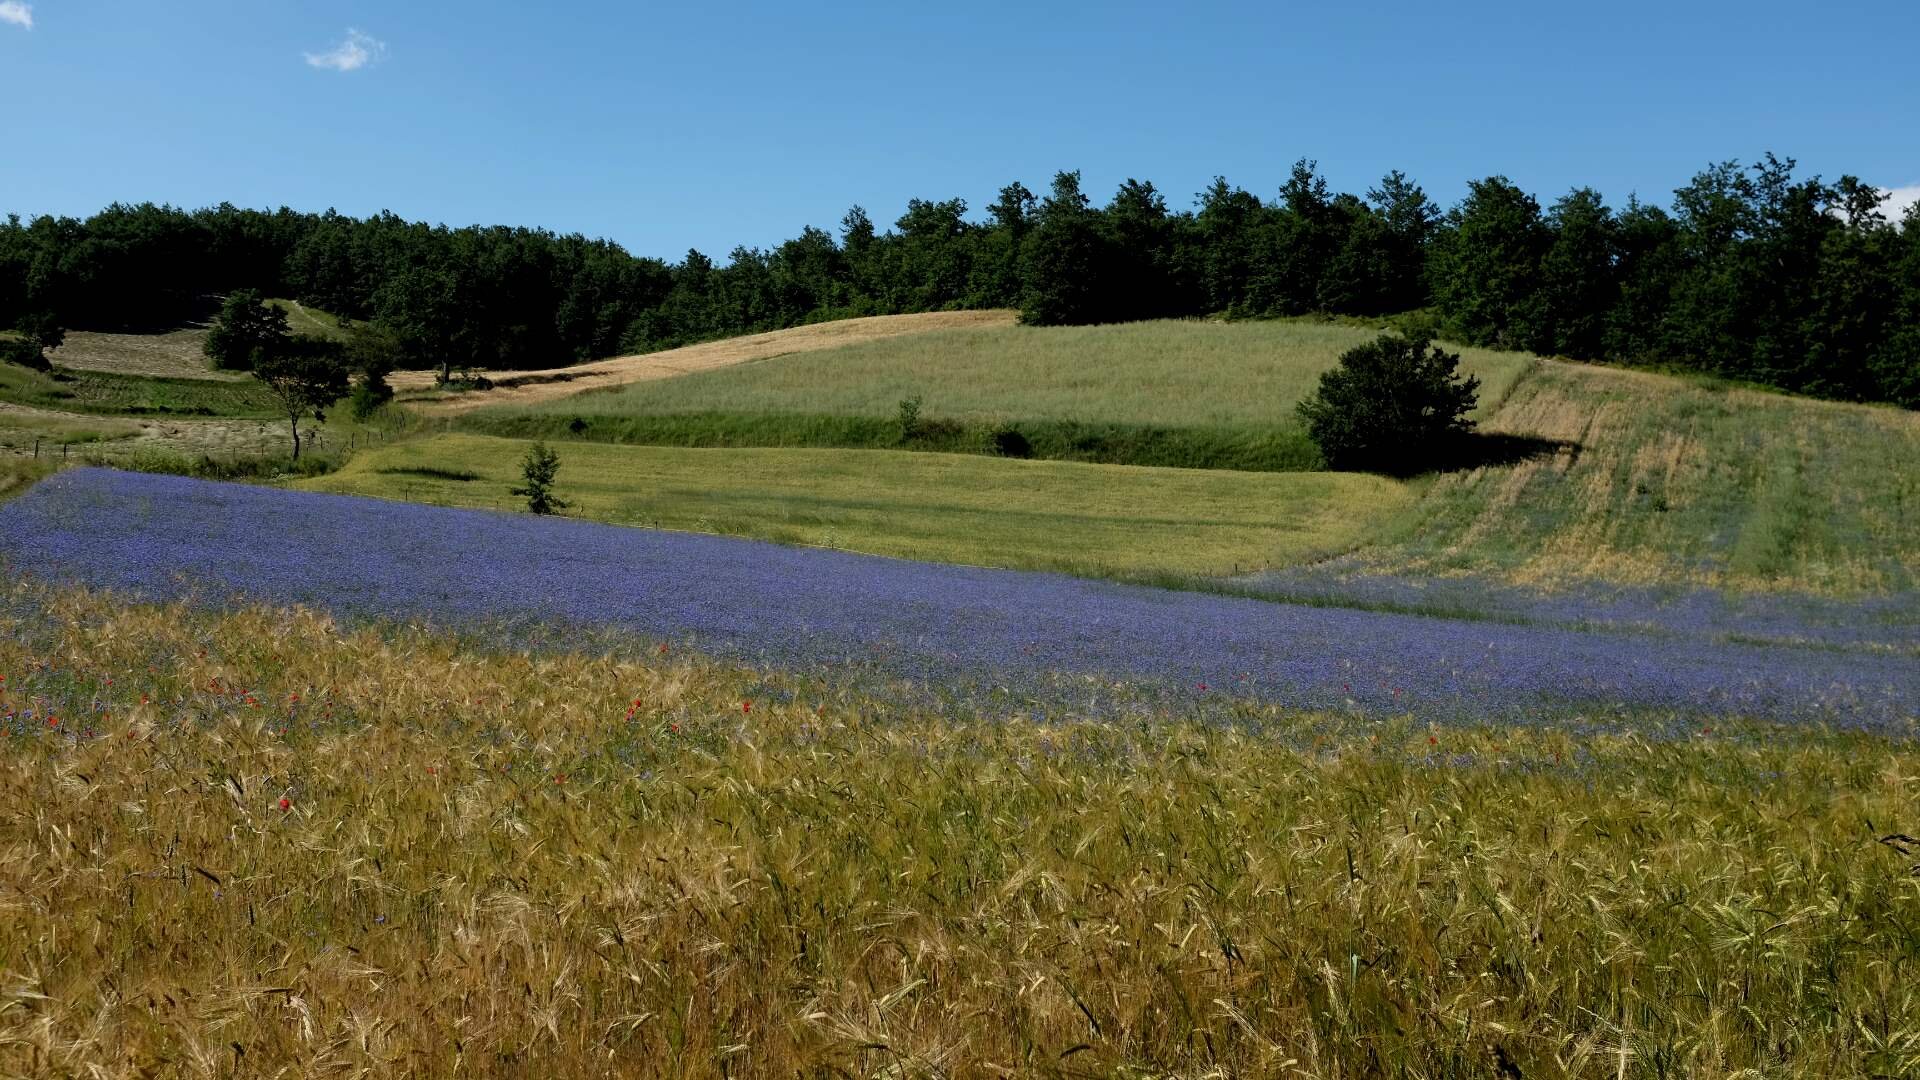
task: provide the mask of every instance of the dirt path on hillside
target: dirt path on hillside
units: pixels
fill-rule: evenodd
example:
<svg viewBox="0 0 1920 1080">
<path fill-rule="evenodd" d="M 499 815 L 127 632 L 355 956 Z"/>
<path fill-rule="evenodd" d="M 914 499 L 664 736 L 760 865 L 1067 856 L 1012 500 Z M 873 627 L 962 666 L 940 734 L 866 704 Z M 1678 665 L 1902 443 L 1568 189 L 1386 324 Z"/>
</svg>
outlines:
<svg viewBox="0 0 1920 1080">
<path fill-rule="evenodd" d="M 1014 325 L 1018 316 L 1014 311 L 994 310 L 881 316 L 835 321 L 728 339 L 647 354 L 623 356 L 569 367 L 544 370 L 484 373 L 496 383 L 492 390 L 439 395 L 434 389 L 434 372 L 396 372 L 389 380 L 408 405 L 425 412 L 442 413 L 460 412 L 500 404 L 525 404 L 562 398 L 585 391 L 703 371 L 790 353 L 807 352 L 935 330 L 986 328 Z"/>
</svg>

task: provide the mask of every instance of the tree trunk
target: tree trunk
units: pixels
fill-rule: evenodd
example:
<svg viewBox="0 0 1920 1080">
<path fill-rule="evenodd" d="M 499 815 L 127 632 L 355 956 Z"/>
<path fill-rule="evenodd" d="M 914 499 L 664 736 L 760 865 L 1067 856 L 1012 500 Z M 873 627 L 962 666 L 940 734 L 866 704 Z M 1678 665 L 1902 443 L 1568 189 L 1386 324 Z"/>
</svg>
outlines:
<svg viewBox="0 0 1920 1080">
<path fill-rule="evenodd" d="M 297 462 L 301 451 L 301 442 L 298 430 L 298 416 L 290 416 L 293 448 L 292 461 Z"/>
</svg>

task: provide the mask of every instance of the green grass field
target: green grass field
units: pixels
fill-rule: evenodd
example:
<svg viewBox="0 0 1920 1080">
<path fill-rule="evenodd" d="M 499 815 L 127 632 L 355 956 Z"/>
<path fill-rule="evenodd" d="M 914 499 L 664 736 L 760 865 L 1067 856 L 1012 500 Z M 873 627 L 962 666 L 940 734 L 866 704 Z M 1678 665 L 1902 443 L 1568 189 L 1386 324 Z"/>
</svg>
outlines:
<svg viewBox="0 0 1920 1080">
<path fill-rule="evenodd" d="M 1416 507 L 1354 561 L 1359 566 L 1418 573 L 1488 573 L 1543 588 L 1580 581 L 1633 585 L 1663 584 L 1847 594 L 1920 589 L 1920 414 L 1889 407 L 1849 405 L 1587 365 L 1547 362 L 1526 375 L 1485 427 L 1559 442 L 1565 449 L 1512 465 L 1452 473 L 1433 478 Z"/>
<path fill-rule="evenodd" d="M 56 369 L 49 375 L 10 365 L 0 365 L 0 401 L 37 408 L 103 415 L 162 415 L 249 418 L 270 418 L 277 414 L 276 406 L 265 390 L 252 380 L 228 381 L 194 378 L 156 377 L 87 370 Z"/>
<path fill-rule="evenodd" d="M 890 451 L 780 450 L 706 450 L 571 443 L 561 447 L 560 496 L 576 504 L 568 513 L 601 521 L 742 536 L 909 558 L 1130 577 L 1227 574 L 1338 554 L 1360 544 L 1379 519 L 1405 510 L 1415 497 L 1407 484 L 1358 474 L 1302 473 L 1283 474 L 1157 469 Z M 301 484 L 311 489 L 470 507 L 524 510 L 524 500 L 511 495 L 527 443 L 468 434 L 452 434 L 399 443 L 357 456 L 340 471 Z"/>
<path fill-rule="evenodd" d="M 11 974 L 0 1013 L 0 1073 L 11 1075 L 1017 1076 L 1908 1077 L 1920 1074 L 1919 850 L 1888 835 L 1915 832 L 1920 755 L 1911 741 L 1726 720 L 1688 737 L 1649 737 L 1629 718 L 1608 733 L 1493 727 L 1435 729 L 1248 705 L 1212 721 L 1148 712 L 1096 722 L 1064 709 L 918 707 L 832 682 L 721 666 L 687 655 L 528 655 L 405 632 L 350 631 L 312 613 L 247 610 L 221 615 L 10 585 L 0 599 L 35 613 L 0 638 L 1 699 L 10 710 L 76 702 L 51 725 L 37 715 L 0 745 L 0 964 Z"/>
<path fill-rule="evenodd" d="M 565 438 L 578 417 L 587 439 L 664 445 L 873 447 L 900 444 L 899 401 L 917 395 L 930 430 L 909 444 L 939 451 L 986 452 L 997 429 L 1012 426 L 1031 442 L 1036 457 L 1128 464 L 1251 470 L 1297 470 L 1318 467 L 1319 457 L 1292 410 L 1343 351 L 1374 336 L 1376 330 L 1322 323 L 1165 321 L 1113 326 L 1038 329 L 1021 327 L 941 331 L 777 358 L 528 406 L 484 409 L 464 421 L 477 430 L 512 436 Z M 1520 354 L 1463 349 L 1463 368 L 1483 379 L 1482 402 L 1497 404 L 1530 361 Z"/>
<path fill-rule="evenodd" d="M 14 455 L 0 456 L 0 501 L 22 492 L 55 470 L 56 466 L 51 458 L 36 459 Z"/>
<path fill-rule="evenodd" d="M 1303 542 L 1266 558 L 1205 558 L 1209 567 L 1311 558 L 1355 545 L 1337 566 L 1363 573 L 1477 574 L 1540 588 L 1601 584 L 1807 591 L 1843 595 L 1920 588 L 1920 415 L 1889 408 L 1845 405 L 1649 373 L 1487 354 L 1468 354 L 1487 379 L 1478 420 L 1487 433 L 1525 437 L 1544 449 L 1531 458 L 1440 474 L 1347 497 L 1338 529 L 1328 526 L 1323 503 L 1249 487 L 1244 473 L 1228 481 L 1267 528 L 1291 529 Z M 1248 426 L 1164 428 L 1170 432 L 1242 438 L 1248 456 L 1268 455 L 1299 432 L 1273 403 L 1310 385 L 1309 370 L 1370 330 L 1305 323 L 1225 324 L 1170 322 L 1064 331 L 1000 330 L 940 333 L 752 364 L 521 409 L 484 410 L 476 421 L 495 430 L 566 435 L 562 419 L 582 415 L 592 441 L 613 425 L 636 424 L 667 444 L 899 446 L 894 396 L 914 387 L 901 372 L 913 367 L 946 373 L 961 416 L 983 416 L 986 402 L 1019 397 L 1017 371 L 1033 384 L 1034 415 L 1080 408 L 1104 423 L 1163 415 L 1186 423 Z M 673 487 L 674 527 L 830 544 L 808 501 L 845 507 L 868 497 L 858 451 L 819 457 L 781 480 L 780 493 L 741 490 L 725 478 L 727 457 L 682 456 L 693 484 Z M 985 458 L 928 486 L 916 479 L 889 498 L 992 516 L 1004 490 L 1020 487 L 1023 463 Z M 877 510 L 865 549 L 952 561 L 1024 562 L 983 557 L 973 535 L 1017 535 L 1027 524 L 1010 508 L 1002 530 L 976 524 L 884 542 L 890 510 Z M 591 467 L 562 476 L 563 488 L 589 471 L 610 490 L 584 500 L 582 512 L 612 520 L 642 520 L 657 479 L 631 483 Z M 1143 505 L 1175 535 L 1195 503 L 1167 500 Z M 1111 382 L 1068 372 L 1093 364 L 1103 350 L 1117 360 Z M 564 443 L 563 457 L 598 460 L 594 441 Z M 1293 366 L 1252 362 L 1291 343 Z M 944 444 L 938 432 L 907 444 L 921 449 L 980 449 Z M 393 481 L 354 480 L 360 489 L 396 495 Z M 807 415 L 773 412 L 788 398 L 817 411 Z M 418 486 L 421 495 L 450 499 L 455 489 Z M 1196 526 L 1230 519 L 1209 511 L 1190 518 Z M 657 415 L 623 417 L 599 410 L 658 410 Z M 495 489 L 505 480 L 505 462 L 488 474 Z M 1045 358 L 1049 341 L 1073 361 Z M 940 397 L 922 387 L 930 417 Z"/>
<path fill-rule="evenodd" d="M 264 303 L 281 309 L 287 316 L 289 328 L 292 333 L 344 341 L 352 335 L 352 325 L 342 327 L 339 319 L 332 313 L 310 307 L 291 299 L 267 299 Z"/>
<path fill-rule="evenodd" d="M 82 446 L 128 436 L 138 431 L 138 425 L 131 421 L 110 417 L 78 417 L 0 405 L 0 450 L 30 454 L 36 443 L 44 447 Z"/>
<path fill-rule="evenodd" d="M 1101 574 L 1229 573 L 1343 555 L 1338 566 L 1361 572 L 1476 574 L 1546 588 L 1585 583 L 1864 593 L 1920 589 L 1920 414 L 1830 403 L 1667 376 L 1469 351 L 1466 363 L 1486 379 L 1479 418 L 1484 430 L 1559 445 L 1558 452 L 1401 483 L 1357 478 L 1254 481 L 1245 470 L 1202 481 L 1182 472 L 1084 471 L 983 455 L 993 426 L 1019 414 L 1039 459 L 1153 461 L 1265 469 L 1315 464 L 1289 409 L 1320 368 L 1372 329 L 1312 323 L 1163 322 L 1116 327 L 942 331 L 754 363 L 522 408 L 489 408 L 464 421 L 491 432 L 565 439 L 576 414 L 589 430 L 563 445 L 562 490 L 583 516 L 947 561 L 1043 567 Z M 159 410 L 264 419 L 272 414 L 257 385 L 79 372 L 61 382 L 17 368 L 0 368 L 0 400 L 104 416 Z M 506 508 L 519 448 L 474 437 L 396 446 L 355 464 L 331 484 L 368 494 Z M 772 448 L 766 455 L 615 452 L 619 443 Z M 898 396 L 921 393 L 927 429 L 902 444 L 897 418 Z M 102 424 L 61 421 L 75 443 L 109 434 Z M 381 468 L 469 471 L 483 479 L 461 482 Z M 1069 545 L 1031 538 L 1057 526 L 1087 542 Z M 863 451 L 800 453 L 815 447 L 865 447 Z M 31 445 L 24 426 L 1 441 Z"/>
</svg>

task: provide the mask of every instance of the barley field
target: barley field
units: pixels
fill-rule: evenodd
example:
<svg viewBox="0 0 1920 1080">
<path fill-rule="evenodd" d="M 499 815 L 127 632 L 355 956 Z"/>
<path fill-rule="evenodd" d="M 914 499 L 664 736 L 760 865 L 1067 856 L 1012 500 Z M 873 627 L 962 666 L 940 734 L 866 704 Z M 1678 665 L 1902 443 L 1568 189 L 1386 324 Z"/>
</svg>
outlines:
<svg viewBox="0 0 1920 1080">
<path fill-rule="evenodd" d="M 1043 719 L 951 710 L 823 681 L 729 667 L 644 643 L 585 654 L 479 648 L 415 630 L 343 627 L 314 612 L 257 608 L 214 613 L 14 584 L 4 599 L 14 631 L 0 638 L 0 908 L 0 1070 L 12 1075 L 536 1074 L 550 1076 L 948 1075 L 1907 1076 L 1920 1069 L 1920 994 L 1906 972 L 1918 959 L 1920 757 L 1910 741 L 1716 719 L 1674 739 L 1612 728 L 1443 727 L 1245 706 L 1205 725 L 1165 712 L 1090 721 L 1057 702 Z"/>
</svg>

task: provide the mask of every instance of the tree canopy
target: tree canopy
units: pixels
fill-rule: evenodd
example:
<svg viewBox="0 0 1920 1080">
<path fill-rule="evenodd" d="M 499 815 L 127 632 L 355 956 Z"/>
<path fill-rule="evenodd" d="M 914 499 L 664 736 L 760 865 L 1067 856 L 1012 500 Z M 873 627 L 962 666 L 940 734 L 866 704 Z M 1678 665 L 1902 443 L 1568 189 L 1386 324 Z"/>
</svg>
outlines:
<svg viewBox="0 0 1920 1080">
<path fill-rule="evenodd" d="M 1471 430 L 1473 423 L 1467 416 L 1476 403 L 1479 384 L 1477 376 L 1459 377 L 1459 356 L 1439 349 L 1423 338 L 1389 334 L 1344 352 L 1337 366 L 1323 373 L 1315 392 L 1296 407 L 1330 468 L 1407 474 L 1427 468 L 1450 449 L 1448 443 Z"/>
<path fill-rule="evenodd" d="M 1598 191 L 1582 187 L 1545 202 L 1499 175 L 1472 182 L 1460 203 L 1444 214 L 1417 183 L 1395 170 L 1359 196 L 1333 190 L 1311 160 L 1300 160 L 1268 199 L 1217 178 L 1182 209 L 1146 180 L 1128 179 L 1101 205 L 1077 172 L 1059 172 L 1044 199 L 1014 181 L 974 215 L 963 198 L 913 199 L 887 229 L 854 206 L 834 234 L 812 226 L 773 248 L 736 247 L 723 263 L 695 250 L 672 262 L 632 255 L 609 241 L 521 228 L 432 226 L 382 214 L 367 218 L 277 210 L 114 205 L 85 220 L 50 217 L 0 222 L 0 329 L 43 317 L 61 326 L 101 330 L 172 326 L 212 314 L 221 297 L 251 289 L 379 329 L 397 367 L 528 369 L 843 316 L 1017 306 L 1030 324 L 1089 323 L 1172 316 L 1379 315 L 1429 307 L 1455 339 L 1574 357 L 1690 368 L 1824 396 L 1920 405 L 1920 216 L 1887 222 L 1880 192 L 1847 175 L 1832 183 L 1796 175 L 1794 161 L 1767 155 L 1755 165 L 1710 164 L 1661 207 L 1630 197 L 1615 210 Z"/>
</svg>

